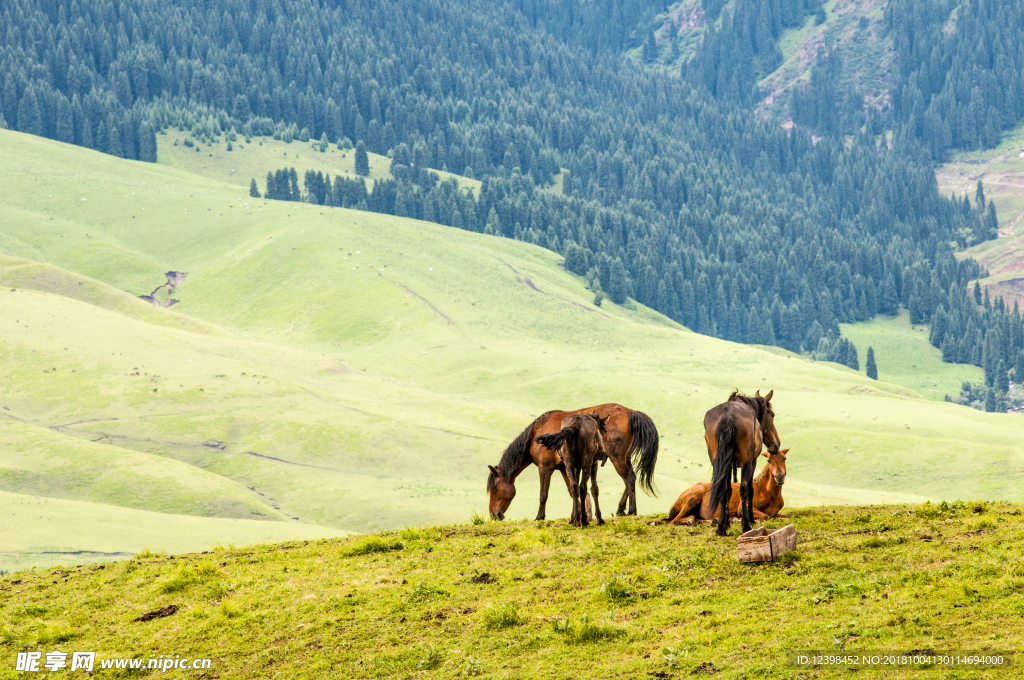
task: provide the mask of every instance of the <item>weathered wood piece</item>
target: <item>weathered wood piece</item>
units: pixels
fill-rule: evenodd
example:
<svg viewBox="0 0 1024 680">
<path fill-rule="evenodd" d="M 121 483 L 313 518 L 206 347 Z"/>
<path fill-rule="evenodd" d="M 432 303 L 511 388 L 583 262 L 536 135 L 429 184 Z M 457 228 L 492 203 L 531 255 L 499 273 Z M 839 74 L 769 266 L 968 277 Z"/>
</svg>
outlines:
<svg viewBox="0 0 1024 680">
<path fill-rule="evenodd" d="M 739 562 L 759 562 L 776 560 L 784 554 L 796 549 L 796 536 L 795 525 L 791 524 L 769 533 L 765 527 L 760 527 L 747 532 L 738 537 L 737 543 Z"/>
</svg>

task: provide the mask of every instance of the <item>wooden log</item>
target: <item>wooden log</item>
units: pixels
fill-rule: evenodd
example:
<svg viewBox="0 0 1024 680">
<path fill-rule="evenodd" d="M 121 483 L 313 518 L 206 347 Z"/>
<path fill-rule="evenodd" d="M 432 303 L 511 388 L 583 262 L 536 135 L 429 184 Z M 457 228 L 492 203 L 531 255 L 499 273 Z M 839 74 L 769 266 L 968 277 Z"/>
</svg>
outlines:
<svg viewBox="0 0 1024 680">
<path fill-rule="evenodd" d="M 738 537 L 737 542 L 739 561 L 744 562 L 753 562 L 774 561 L 787 552 L 796 549 L 796 538 L 795 525 L 790 524 L 781 529 L 769 533 L 763 526 L 747 532 Z"/>
</svg>

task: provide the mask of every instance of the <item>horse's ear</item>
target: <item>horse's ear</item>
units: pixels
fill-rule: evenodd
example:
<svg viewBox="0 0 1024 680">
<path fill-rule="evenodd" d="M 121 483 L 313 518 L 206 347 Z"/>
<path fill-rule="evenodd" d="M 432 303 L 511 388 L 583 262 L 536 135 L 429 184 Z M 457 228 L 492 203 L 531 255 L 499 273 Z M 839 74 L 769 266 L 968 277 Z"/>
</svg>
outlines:
<svg viewBox="0 0 1024 680">
<path fill-rule="evenodd" d="M 488 465 L 488 467 L 491 473 L 496 476 L 500 476 L 500 474 L 501 474 L 499 470 L 493 466 Z"/>
<path fill-rule="evenodd" d="M 766 449 L 765 451 L 762 451 L 760 455 L 766 458 L 769 458 L 770 460 L 770 451 L 769 453 Z"/>
<path fill-rule="evenodd" d="M 760 397 L 760 393 L 759 390 L 757 390 L 754 396 L 756 397 Z"/>
<path fill-rule="evenodd" d="M 766 403 L 770 402 L 771 399 L 773 395 L 773 390 L 766 395 L 765 396 L 765 401 Z"/>
<path fill-rule="evenodd" d="M 785 448 L 787 449 L 782 449 L 778 452 L 784 456 L 790 451 L 790 448 Z"/>
</svg>

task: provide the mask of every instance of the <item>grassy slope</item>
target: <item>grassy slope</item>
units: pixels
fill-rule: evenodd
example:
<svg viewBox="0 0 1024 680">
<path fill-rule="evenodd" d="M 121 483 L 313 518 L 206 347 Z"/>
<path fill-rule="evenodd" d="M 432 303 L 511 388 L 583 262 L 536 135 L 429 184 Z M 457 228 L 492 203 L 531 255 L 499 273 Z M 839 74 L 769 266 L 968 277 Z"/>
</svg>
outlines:
<svg viewBox="0 0 1024 680">
<path fill-rule="evenodd" d="M 215 545 L 240 544 L 343 535 L 344 531 L 305 524 L 216 517 L 198 517 L 125 508 L 115 504 L 96 503 L 11 493 L 0 490 L 0 569 L 7 571 L 64 564 L 126 559 L 149 545 L 172 553 L 200 551 Z"/>
<path fill-rule="evenodd" d="M 639 305 L 594 307 L 582 281 L 560 269 L 558 255 L 531 245 L 389 216 L 296 204 L 238 199 L 237 185 L 160 166 L 132 163 L 8 131 L 0 131 L 5 157 L 2 238 L 0 252 L 26 254 L 50 267 L 39 287 L 57 294 L 6 291 L 0 299 L 19 323 L 0 325 L 0 346 L 20 359 L 0 371 L 7 406 L 32 426 L 61 427 L 61 433 L 182 461 L 250 488 L 252 499 L 300 521 L 356 531 L 455 520 L 484 509 L 485 468 L 533 416 L 549 408 L 616 401 L 647 411 L 663 434 L 657 481 L 666 497 L 640 500 L 643 512 L 660 511 L 681 488 L 708 475 L 700 418 L 733 387 L 776 389 L 777 422 L 791 453 L 790 504 L 871 502 L 969 496 L 1019 498 L 1020 487 L 1002 471 L 1024 467 L 1014 417 L 934 403 L 903 387 L 868 380 L 847 369 L 805 361 L 781 351 L 732 344 L 690 333 Z M 189 272 L 170 310 L 143 309 L 115 292 L 150 293 L 170 270 Z M 532 517 L 536 510 L 536 475 L 525 473 L 511 517 Z M 606 499 L 618 497 L 621 482 L 602 471 Z M 565 493 L 551 496 L 549 517 L 567 513 Z"/>
<path fill-rule="evenodd" d="M 824 3 L 827 19 L 822 25 L 815 25 L 813 16 L 806 17 L 802 26 L 784 31 L 779 40 L 779 47 L 783 57 L 783 63 L 759 83 L 766 95 L 759 108 L 760 113 L 773 115 L 781 120 L 788 117 L 788 104 L 791 88 L 809 78 L 811 68 L 819 51 L 839 48 L 844 61 L 840 87 L 852 86 L 864 95 L 877 99 L 885 95 L 888 69 L 893 56 L 891 39 L 883 35 L 883 3 L 878 0 L 857 0 L 851 1 L 829 0 Z M 859 24 L 861 17 L 868 21 L 867 27 L 862 29 Z"/>
<path fill-rule="evenodd" d="M 716 538 L 711 527 L 648 526 L 643 519 L 615 519 L 607 526 L 577 530 L 555 521 L 431 527 L 378 537 L 265 546 L 175 557 L 149 557 L 96 568 L 64 568 L 0 578 L 0 617 L 7 621 L 0 633 L 0 677 L 16 677 L 12 663 L 16 650 L 97 649 L 100 657 L 175 655 L 212 658 L 212 677 L 455 678 L 648 677 L 791 678 L 790 652 L 1015 651 L 1024 641 L 1024 575 L 1017 548 L 1024 532 L 1020 506 L 998 504 L 948 513 L 899 506 L 802 510 L 770 527 L 793 521 L 798 529 L 798 548 L 780 563 L 738 564 L 734 538 Z M 1009 677 L 1008 672 L 874 670 L 865 677 Z M 132 623 L 134 617 L 173 604 L 178 613 L 145 623 Z M 810 671 L 799 677 L 849 677 L 849 670 Z M 386 551 L 351 555 L 375 547 Z M 568 633 L 555 629 L 568 619 Z"/>
<path fill-rule="evenodd" d="M 978 179 L 983 182 L 986 198 L 995 204 L 1000 223 L 999 238 L 976 246 L 964 253 L 976 259 L 989 270 L 990 276 L 981 280 L 982 286 L 989 286 L 991 295 L 1002 295 L 1011 302 L 1015 299 L 1024 305 L 1024 219 L 1024 156 L 1024 123 L 1004 134 L 1001 142 L 996 149 L 986 151 L 954 154 L 954 160 L 938 168 L 936 172 L 940 190 L 947 194 L 970 195 L 973 204 Z"/>
<path fill-rule="evenodd" d="M 928 343 L 928 330 L 926 326 L 912 326 L 909 322 L 909 313 L 902 309 L 897 317 L 880 316 L 867 323 L 841 324 L 842 334 L 850 339 L 858 347 L 861 370 L 866 371 L 866 357 L 868 348 L 873 346 L 880 379 L 912 389 L 929 399 L 942 401 L 946 395 L 957 396 L 963 381 L 980 382 L 983 378 L 983 370 L 972 365 L 943 363 L 940 351 Z"/>
<path fill-rule="evenodd" d="M 227 151 L 227 140 L 212 144 L 187 147 L 182 143 L 190 134 L 172 129 L 158 135 L 158 156 L 160 164 L 181 169 L 207 177 L 221 179 L 245 191 L 239 197 L 248 197 L 251 178 L 256 180 L 260 193 L 266 190 L 266 174 L 284 168 L 295 168 L 301 182 L 307 170 L 319 171 L 332 176 L 355 178 L 355 149 L 341 150 L 332 145 L 322 152 L 310 144 L 296 141 L 288 143 L 268 137 L 253 137 L 248 145 L 242 137 L 232 143 L 232 151 Z M 365 178 L 369 190 L 374 180 L 391 179 L 390 158 L 368 152 L 370 174 Z M 442 180 L 455 177 L 462 189 L 478 190 L 481 182 L 438 170 L 434 170 Z"/>
</svg>

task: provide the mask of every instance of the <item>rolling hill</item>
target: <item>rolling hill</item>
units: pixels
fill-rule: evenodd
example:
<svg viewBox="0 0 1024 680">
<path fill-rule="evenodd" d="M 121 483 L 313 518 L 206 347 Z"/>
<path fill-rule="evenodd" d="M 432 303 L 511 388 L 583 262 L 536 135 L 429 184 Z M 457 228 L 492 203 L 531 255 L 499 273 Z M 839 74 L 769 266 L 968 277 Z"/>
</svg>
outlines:
<svg viewBox="0 0 1024 680">
<path fill-rule="evenodd" d="M 210 659 L 209 670 L 171 670 L 184 676 L 205 674 L 222 678 L 334 676 L 348 678 L 454 678 L 649 677 L 674 679 L 712 675 L 719 678 L 850 677 L 855 660 L 868 677 L 1011 677 L 1010 668 L 979 669 L 974 661 L 922 670 L 913 656 L 941 654 L 1004 656 L 1020 648 L 1024 607 L 1022 569 L 1015 547 L 1024 529 L 1020 504 L 979 504 L 813 508 L 792 512 L 798 531 L 798 548 L 775 563 L 739 564 L 733 538 L 716 538 L 711 527 L 658 526 L 654 517 L 614 518 L 605 526 L 579 530 L 561 521 L 446 525 L 340 540 L 299 541 L 190 555 L 146 554 L 108 566 L 63 567 L 0 577 L 0 648 L 11 662 L 0 669 L 0 678 L 25 677 L 13 670 L 17 651 L 96 650 L 95 671 L 118 676 L 163 677 L 148 661 Z M 793 657 L 799 654 L 846 655 L 843 666 L 796 667 Z M 910 655 L 905 665 L 864 667 L 864 655 Z M 141 665 L 141 670 L 101 670 L 116 659 Z M 776 529 L 789 520 L 776 519 L 767 524 Z"/>
<path fill-rule="evenodd" d="M 485 469 L 531 418 L 550 408 L 617 401 L 650 413 L 663 436 L 656 480 L 664 496 L 640 499 L 641 512 L 659 512 L 681 488 L 708 475 L 700 424 L 704 412 L 733 389 L 775 389 L 778 427 L 791 453 L 788 504 L 867 503 L 965 497 L 1020 498 L 1016 472 L 1024 467 L 1015 417 L 932 402 L 910 387 L 873 381 L 846 368 L 809 361 L 780 349 L 735 344 L 696 334 L 632 301 L 595 307 L 585 281 L 561 268 L 561 256 L 530 244 L 398 217 L 250 198 L 235 180 L 121 159 L 23 134 L 0 130 L 0 180 L 7 189 L 0 200 L 0 269 L 2 424 L 1 491 L 114 512 L 158 511 L 178 521 L 247 522 L 245 531 L 224 530 L 221 542 L 253 540 L 253 519 L 268 526 L 266 535 L 324 535 L 454 521 L 485 510 Z M 87 533 L 61 544 L 64 553 L 171 549 L 177 529 L 139 522 L 135 538 L 104 551 Z M 509 517 L 534 516 L 537 478 L 527 471 Z M 14 530 L 28 534 L 45 530 L 45 519 L 28 516 Z M 567 496 L 555 492 L 548 507 L 553 517 L 568 512 Z M 620 483 L 604 471 L 605 495 L 618 493 Z M 0 567 L 28 564 L 20 554 Z"/>
</svg>

